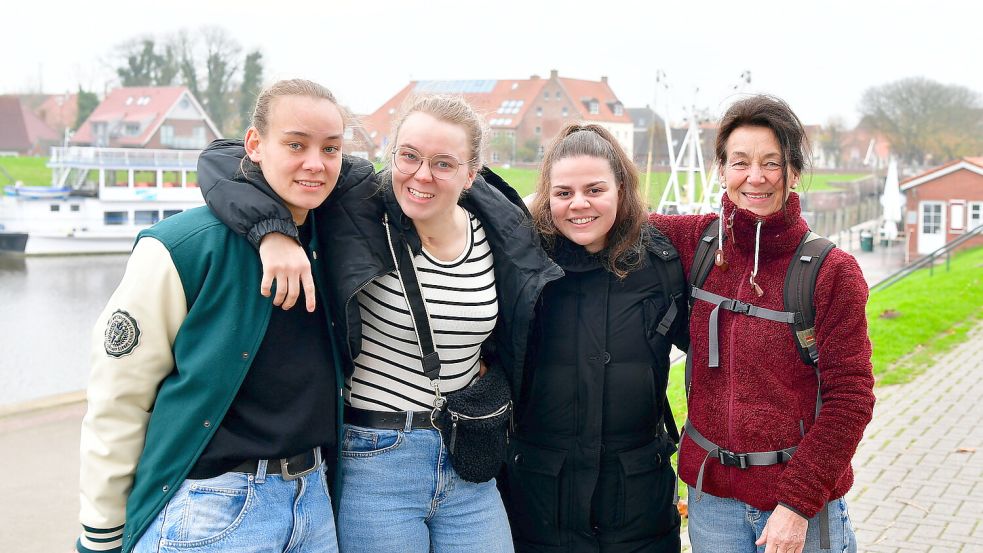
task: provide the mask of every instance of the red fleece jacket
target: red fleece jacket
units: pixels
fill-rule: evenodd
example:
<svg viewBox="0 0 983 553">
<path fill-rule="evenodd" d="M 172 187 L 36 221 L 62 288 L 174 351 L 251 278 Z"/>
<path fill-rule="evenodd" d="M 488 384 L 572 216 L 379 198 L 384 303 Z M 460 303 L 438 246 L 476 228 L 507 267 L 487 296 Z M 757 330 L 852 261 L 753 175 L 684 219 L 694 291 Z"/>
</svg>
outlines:
<svg viewBox="0 0 983 553">
<path fill-rule="evenodd" d="M 779 502 L 808 518 L 814 517 L 826 502 L 844 496 L 854 482 L 850 461 L 872 415 L 874 401 L 871 353 L 865 315 L 868 287 L 854 257 L 839 249 L 833 249 L 821 267 L 814 294 L 822 405 L 818 419 L 814 421 L 817 381 L 814 369 L 800 361 L 789 325 L 721 310 L 719 317 L 720 367 L 708 368 L 708 323 L 713 304 L 697 300 L 692 307 L 690 325 L 693 368 L 688 417 L 697 430 L 717 445 L 738 453 L 777 450 L 799 444 L 790 463 L 744 469 L 723 466 L 714 458 L 706 462 L 703 490 L 715 496 L 736 499 L 762 510 L 773 510 Z M 754 266 L 756 215 L 737 207 L 724 195 L 725 220 L 733 216 L 733 226 L 726 231 L 724 252 L 729 268 L 714 267 L 703 287 L 713 293 L 782 312 L 784 279 L 795 250 L 808 228 L 801 216 L 798 196 L 792 193 L 784 210 L 763 219 L 760 238 L 757 282 L 765 293 L 759 298 L 748 281 Z M 700 235 L 716 216 L 669 216 L 653 214 L 650 222 L 671 239 L 681 256 L 688 278 Z M 693 486 L 707 452 L 686 437 L 681 444 L 679 472 L 682 479 Z M 800 434 L 800 420 L 806 436 Z"/>
</svg>

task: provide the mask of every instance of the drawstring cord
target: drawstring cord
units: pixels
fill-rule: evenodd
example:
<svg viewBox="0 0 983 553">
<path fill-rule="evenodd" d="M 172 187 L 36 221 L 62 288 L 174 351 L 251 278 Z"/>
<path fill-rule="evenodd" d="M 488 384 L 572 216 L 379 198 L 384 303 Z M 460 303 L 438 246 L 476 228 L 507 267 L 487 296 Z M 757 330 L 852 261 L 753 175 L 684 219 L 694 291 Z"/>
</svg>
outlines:
<svg viewBox="0 0 983 553">
<path fill-rule="evenodd" d="M 759 260 L 760 238 L 761 227 L 763 223 L 763 220 L 759 219 L 756 225 L 755 250 L 754 251 L 754 265 L 753 270 L 750 276 L 749 281 L 753 288 L 756 295 L 759 297 L 763 296 L 764 292 L 762 288 L 755 282 L 755 278 L 758 272 Z"/>
<path fill-rule="evenodd" d="M 715 257 L 714 264 L 722 270 L 727 270 L 728 264 L 724 257 L 723 245 L 724 209 L 723 201 L 720 207 L 720 211 L 719 215 L 720 223 L 718 226 L 718 247 L 715 253 Z"/>
</svg>

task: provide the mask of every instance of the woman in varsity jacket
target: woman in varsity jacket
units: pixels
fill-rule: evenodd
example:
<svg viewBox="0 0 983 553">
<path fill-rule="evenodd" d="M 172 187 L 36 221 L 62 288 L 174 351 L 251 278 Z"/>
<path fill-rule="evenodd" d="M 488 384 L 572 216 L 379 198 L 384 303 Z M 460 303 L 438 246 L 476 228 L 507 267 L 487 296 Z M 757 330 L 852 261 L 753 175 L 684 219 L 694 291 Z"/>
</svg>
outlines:
<svg viewBox="0 0 983 553">
<path fill-rule="evenodd" d="M 857 549 L 844 498 L 854 481 L 850 461 L 872 415 L 874 399 L 871 354 L 865 315 L 868 288 L 855 259 L 840 249 L 831 250 L 820 268 L 814 290 L 816 367 L 802 360 L 790 329 L 783 300 L 784 279 L 790 264 L 804 262 L 792 256 L 809 231 L 794 192 L 807 163 L 807 137 L 800 121 L 783 101 L 767 96 L 755 96 L 735 102 L 723 116 L 716 141 L 716 159 L 724 189 L 717 242 L 721 243 L 704 284 L 694 288 L 690 327 L 688 421 L 681 444 L 679 474 L 689 486 L 689 534 L 695 552 L 745 552 L 764 545 L 766 553 Z M 673 241 L 689 273 L 704 232 L 718 216 L 652 216 L 652 222 Z"/>
<path fill-rule="evenodd" d="M 258 552 L 287 550 L 316 553 L 337 551 L 337 541 L 325 473 L 339 442 L 341 370 L 326 310 L 287 312 L 273 309 L 272 301 L 259 295 L 261 264 L 255 249 L 202 206 L 168 218 L 139 234 L 121 282 L 96 324 L 86 415 L 82 423 L 80 501 L 83 532 L 76 545 L 77 551 L 161 551 Z M 372 180 L 372 166 L 363 160 L 342 158 L 344 118 L 330 91 L 307 80 L 280 81 L 260 94 L 245 141 L 248 158 L 236 160 L 244 179 L 263 179 L 265 192 L 285 206 L 319 284 L 324 281 L 316 232 L 308 212 L 322 203 L 338 182 L 345 187 Z"/>
<path fill-rule="evenodd" d="M 650 225 L 639 191 L 638 170 L 610 132 L 596 124 L 573 124 L 563 128 L 545 152 L 537 193 L 531 205 L 532 218 L 552 259 L 566 272 L 563 277 L 547 284 L 538 304 L 507 468 L 505 495 L 517 551 L 568 553 L 671 553 L 680 551 L 680 517 L 673 501 L 676 479 L 670 461 L 678 437 L 666 397 L 671 344 L 686 348 L 686 297 L 682 266 L 671 243 Z"/>
<path fill-rule="evenodd" d="M 398 117 L 389 153 L 391 166 L 378 176 L 379 186 L 364 184 L 338 189 L 322 207 L 314 211 L 329 268 L 332 308 L 345 362 L 345 429 L 342 448 L 338 522 L 339 546 L 346 552 L 512 552 L 510 527 L 494 480 L 478 484 L 460 479 L 447 457 L 447 448 L 430 419 L 436 395 L 422 369 L 419 344 L 388 241 L 386 221 L 394 223 L 399 248 L 409 245 L 429 315 L 441 364 L 440 389 L 443 395 L 463 388 L 478 378 L 482 351 L 495 352 L 487 361 L 501 364 L 517 388 L 521 380 L 526 341 L 534 304 L 545 283 L 563 274 L 545 255 L 515 192 L 490 172 L 479 172 L 484 137 L 479 116 L 462 98 L 428 95 L 414 100 Z M 236 178 L 236 158 L 243 154 L 241 145 L 217 142 L 201 155 L 200 180 L 210 208 L 237 232 L 261 240 L 260 250 L 268 274 L 289 287 L 277 301 L 292 305 L 302 284 L 309 307 L 312 299 L 305 279 L 291 281 L 283 267 L 303 266 L 307 261 L 292 242 L 290 225 L 280 225 L 289 215 L 280 203 L 258 193 L 255 184 Z"/>
</svg>

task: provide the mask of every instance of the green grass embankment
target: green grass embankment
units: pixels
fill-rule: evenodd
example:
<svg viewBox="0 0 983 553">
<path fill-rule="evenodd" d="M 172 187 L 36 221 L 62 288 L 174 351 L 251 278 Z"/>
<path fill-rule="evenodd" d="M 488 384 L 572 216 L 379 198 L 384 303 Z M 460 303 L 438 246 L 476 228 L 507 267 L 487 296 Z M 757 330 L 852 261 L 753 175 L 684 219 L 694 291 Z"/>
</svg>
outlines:
<svg viewBox="0 0 983 553">
<path fill-rule="evenodd" d="M 870 338 L 873 345 L 873 363 L 878 385 L 887 385 L 907 382 L 930 366 L 935 357 L 965 340 L 967 331 L 983 318 L 983 247 L 957 253 L 951 260 L 950 271 L 946 271 L 944 263 L 934 268 L 931 275 L 929 269 L 922 269 L 888 288 L 873 292 L 868 302 L 867 311 Z"/>
<path fill-rule="evenodd" d="M 0 173 L 0 195 L 7 185 L 13 186 L 16 181 L 20 181 L 27 185 L 40 186 L 50 186 L 52 179 L 52 170 L 46 166 L 48 157 L 9 156 L 0 157 L 0 168 L 4 169 Z M 12 180 L 8 179 L 7 174 Z"/>
</svg>

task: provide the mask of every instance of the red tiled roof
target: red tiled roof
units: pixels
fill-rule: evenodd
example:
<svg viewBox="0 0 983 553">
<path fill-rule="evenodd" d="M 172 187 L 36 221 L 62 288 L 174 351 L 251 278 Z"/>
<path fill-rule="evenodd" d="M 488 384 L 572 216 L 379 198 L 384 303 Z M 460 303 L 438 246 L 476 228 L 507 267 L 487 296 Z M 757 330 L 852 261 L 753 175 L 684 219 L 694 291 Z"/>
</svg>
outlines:
<svg viewBox="0 0 983 553">
<path fill-rule="evenodd" d="M 121 133 L 110 140 L 116 146 L 143 146 L 148 142 L 175 105 L 185 94 L 202 114 L 207 124 L 217 136 L 221 136 L 197 101 L 186 87 L 121 87 L 110 92 L 78 130 L 72 140 L 73 143 L 90 144 L 94 142 L 93 123 L 105 121 L 111 132 L 128 123 L 140 124 L 139 135 L 126 135 Z"/>
<path fill-rule="evenodd" d="M 550 82 L 549 78 L 534 77 L 527 79 L 510 79 L 475 81 L 412 81 L 373 113 L 362 117 L 361 124 L 378 147 L 392 131 L 393 119 L 407 99 L 415 93 L 444 93 L 461 95 L 485 117 L 486 122 L 493 129 L 516 129 L 530 110 L 546 84 Z M 620 116 L 614 115 L 613 108 L 615 102 L 621 103 L 605 81 L 590 81 L 562 78 L 557 79 L 577 107 L 583 120 L 632 123 L 631 118 L 624 107 Z M 599 114 L 590 115 L 588 102 L 591 98 L 599 101 Z"/>
<path fill-rule="evenodd" d="M 902 191 L 918 186 L 939 177 L 960 169 L 961 168 L 955 166 L 963 165 L 963 169 L 974 170 L 964 165 L 969 164 L 983 170 L 983 157 L 965 157 L 950 161 L 944 164 L 929 169 L 921 173 L 905 179 L 900 182 Z"/>
<path fill-rule="evenodd" d="M 15 96 L 0 96 L 0 150 L 22 153 L 28 153 L 41 142 L 56 142 L 60 138 L 58 132 L 52 129 L 34 113 L 30 110 Z"/>
<path fill-rule="evenodd" d="M 75 127 L 78 113 L 78 94 L 58 94 L 48 96 L 45 100 L 35 111 L 46 123 L 54 129 L 70 129 Z"/>
<path fill-rule="evenodd" d="M 613 110 L 615 104 L 620 102 L 605 80 L 599 81 L 591 81 L 559 77 L 558 79 L 561 85 L 576 105 L 583 120 L 590 121 L 618 122 L 631 123 L 631 119 L 628 115 L 626 110 L 622 106 L 622 115 L 615 115 Z M 598 114 L 590 114 L 589 103 L 592 99 L 598 101 Z"/>
</svg>

